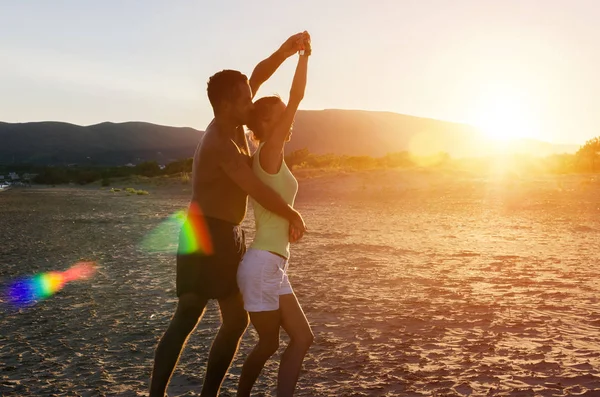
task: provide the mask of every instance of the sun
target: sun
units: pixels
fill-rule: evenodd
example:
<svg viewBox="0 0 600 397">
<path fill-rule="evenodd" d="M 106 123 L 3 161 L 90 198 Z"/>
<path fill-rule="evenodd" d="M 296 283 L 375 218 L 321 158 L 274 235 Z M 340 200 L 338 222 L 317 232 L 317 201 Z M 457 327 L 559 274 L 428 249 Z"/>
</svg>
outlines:
<svg viewBox="0 0 600 397">
<path fill-rule="evenodd" d="M 518 92 L 508 92 L 506 89 L 490 92 L 478 101 L 474 108 L 474 124 L 481 129 L 486 136 L 494 140 L 512 140 L 524 138 L 535 138 L 539 136 L 539 132 L 535 113 L 523 94 Z"/>
</svg>

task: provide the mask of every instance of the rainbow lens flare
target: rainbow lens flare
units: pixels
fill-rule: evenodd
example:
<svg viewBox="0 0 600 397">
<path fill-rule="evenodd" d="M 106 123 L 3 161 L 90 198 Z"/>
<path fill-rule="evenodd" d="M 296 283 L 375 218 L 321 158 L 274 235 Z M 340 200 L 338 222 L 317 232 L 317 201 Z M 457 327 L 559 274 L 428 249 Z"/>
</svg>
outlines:
<svg viewBox="0 0 600 397">
<path fill-rule="evenodd" d="M 178 211 L 170 216 L 147 235 L 143 239 L 140 244 L 140 248 L 145 251 L 150 253 L 195 254 L 212 255 L 213 251 L 212 240 L 202 212 L 198 204 L 191 203 L 187 213 L 182 210 Z"/>
<path fill-rule="evenodd" d="M 162 253 L 175 254 L 177 251 L 178 240 L 177 238 L 179 233 L 185 222 L 186 215 L 184 210 L 180 210 L 170 216 L 145 236 L 139 244 L 139 248 L 144 251 L 150 253 Z"/>
<path fill-rule="evenodd" d="M 78 262 L 66 271 L 62 272 L 55 271 L 43 273 L 29 277 L 18 279 L 9 286 L 8 291 L 8 299 L 11 304 L 18 306 L 25 306 L 47 298 L 53 295 L 63 288 L 64 285 L 70 282 L 90 278 L 95 273 L 96 267 L 96 262 Z"/>
<path fill-rule="evenodd" d="M 213 255 L 213 249 L 212 240 L 202 212 L 198 204 L 192 203 L 189 208 L 187 216 L 181 230 L 179 242 L 178 254 L 196 254 Z"/>
</svg>

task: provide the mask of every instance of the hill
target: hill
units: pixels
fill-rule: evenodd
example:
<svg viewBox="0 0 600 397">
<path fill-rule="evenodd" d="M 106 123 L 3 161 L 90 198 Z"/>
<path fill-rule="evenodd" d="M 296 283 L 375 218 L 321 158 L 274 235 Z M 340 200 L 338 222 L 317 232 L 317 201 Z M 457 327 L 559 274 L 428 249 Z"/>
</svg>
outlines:
<svg viewBox="0 0 600 397">
<path fill-rule="evenodd" d="M 51 164 L 81 163 L 88 164 L 117 165 L 140 162 L 146 160 L 154 160 L 162 163 L 191 156 L 202 133 L 192 128 L 180 128 L 164 126 L 141 122 L 113 123 L 107 122 L 89 126 L 81 126 L 60 122 L 0 123 L 0 164 L 18 163 Z"/>
</svg>

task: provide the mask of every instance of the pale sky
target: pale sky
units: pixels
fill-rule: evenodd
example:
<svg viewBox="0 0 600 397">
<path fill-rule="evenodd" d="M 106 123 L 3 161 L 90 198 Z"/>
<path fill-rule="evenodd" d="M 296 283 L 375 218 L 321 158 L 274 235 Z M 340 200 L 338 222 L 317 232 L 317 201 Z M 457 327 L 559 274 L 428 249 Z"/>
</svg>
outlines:
<svg viewBox="0 0 600 397">
<path fill-rule="evenodd" d="M 224 68 L 237 69 L 250 75 L 255 64 L 273 52 L 290 34 L 307 29 L 314 39 L 308 86 L 302 109 L 338 108 L 380 110 L 478 124 L 497 134 L 509 128 L 513 136 L 530 136 L 553 142 L 580 143 L 600 133 L 600 2 L 592 0 L 325 0 L 296 1 L 266 0 L 213 1 L 111 0 L 96 1 L 66 0 L 0 0 L 0 121 L 12 122 L 54 120 L 86 125 L 107 121 L 117 122 L 134 120 L 204 129 L 213 115 L 206 94 L 207 77 Z M 279 93 L 286 99 L 295 65 L 292 57 L 262 89 L 257 96 Z"/>
</svg>

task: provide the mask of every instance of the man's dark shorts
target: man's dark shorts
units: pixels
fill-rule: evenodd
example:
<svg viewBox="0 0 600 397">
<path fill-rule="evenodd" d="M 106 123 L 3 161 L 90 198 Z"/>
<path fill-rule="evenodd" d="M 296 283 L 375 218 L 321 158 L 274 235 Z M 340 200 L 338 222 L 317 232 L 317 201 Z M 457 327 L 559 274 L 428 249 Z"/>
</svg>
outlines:
<svg viewBox="0 0 600 397">
<path fill-rule="evenodd" d="M 205 217 L 206 229 L 210 235 L 213 249 L 212 256 L 201 253 L 185 254 L 177 254 L 177 268 L 176 285 L 178 297 L 187 293 L 193 293 L 201 297 L 209 299 L 223 299 L 238 293 L 237 278 L 237 272 L 239 264 L 246 250 L 244 233 L 241 227 L 225 221 L 213 218 Z M 184 237 L 185 230 L 181 230 L 180 239 Z"/>
</svg>

